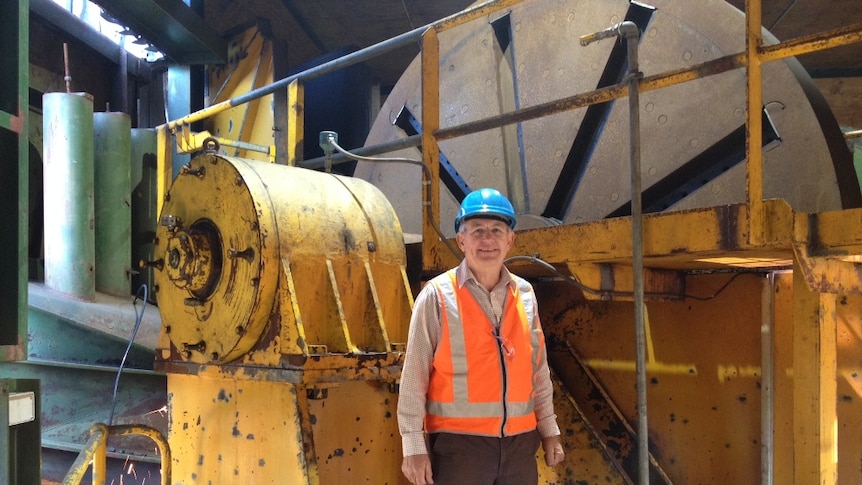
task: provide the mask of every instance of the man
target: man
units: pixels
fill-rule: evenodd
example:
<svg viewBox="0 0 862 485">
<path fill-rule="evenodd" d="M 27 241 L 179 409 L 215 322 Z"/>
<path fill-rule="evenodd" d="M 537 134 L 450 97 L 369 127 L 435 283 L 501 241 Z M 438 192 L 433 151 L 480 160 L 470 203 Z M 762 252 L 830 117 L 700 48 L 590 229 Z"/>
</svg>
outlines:
<svg viewBox="0 0 862 485">
<path fill-rule="evenodd" d="M 417 296 L 413 309 L 399 394 L 398 416 L 403 452 L 402 472 L 413 485 L 535 485 L 538 480 L 536 453 L 541 441 L 547 465 L 556 466 L 564 460 L 564 454 L 552 401 L 552 388 L 535 296 L 530 283 L 508 272 L 503 262 L 514 241 L 515 212 L 509 200 L 495 189 L 486 188 L 472 192 L 465 197 L 455 221 L 456 240 L 465 257 L 459 266 L 431 280 Z"/>
</svg>

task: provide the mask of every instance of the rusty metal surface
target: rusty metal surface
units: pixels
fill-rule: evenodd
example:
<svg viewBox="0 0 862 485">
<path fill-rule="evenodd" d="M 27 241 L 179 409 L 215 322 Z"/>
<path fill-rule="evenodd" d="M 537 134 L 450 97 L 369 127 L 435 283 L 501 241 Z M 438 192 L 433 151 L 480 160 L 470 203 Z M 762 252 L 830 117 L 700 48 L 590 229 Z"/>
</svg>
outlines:
<svg viewBox="0 0 862 485">
<path fill-rule="evenodd" d="M 566 453 L 565 461 L 554 468 L 546 467 L 543 450 L 537 453 L 540 484 L 567 485 L 574 483 L 599 483 L 629 485 L 633 482 L 608 458 L 604 445 L 597 436 L 591 423 L 585 419 L 582 409 L 557 375 L 552 374 L 554 386 L 554 403 L 558 423 L 561 429 L 561 440 Z"/>
<path fill-rule="evenodd" d="M 162 224 L 157 233 L 156 255 L 163 267 L 156 273 L 160 307 L 165 323 L 159 348 L 160 360 L 225 363 L 240 359 L 254 365 L 277 366 L 283 355 L 304 356 L 321 353 L 389 353 L 391 344 L 406 341 L 406 326 L 412 302 L 405 273 L 405 249 L 393 208 L 373 185 L 357 179 L 267 163 L 207 154 L 197 158 L 176 178 L 161 216 Z"/>
<path fill-rule="evenodd" d="M 757 367 L 759 324 L 752 316 L 760 313 L 747 310 L 759 308 L 759 279 L 753 275 L 745 275 L 735 279 L 725 292 L 709 302 L 695 301 L 648 303 L 650 355 L 648 363 L 650 443 L 656 459 L 673 483 L 754 483 L 759 475 L 758 435 L 759 395 L 757 377 L 749 373 L 739 377 L 727 374 L 733 370 Z M 565 294 L 557 291 L 543 294 L 543 322 L 547 333 L 575 348 L 632 428 L 635 422 L 634 357 L 634 332 L 631 326 L 632 311 L 631 304 L 571 301 Z M 714 275 L 690 279 L 688 292 L 693 296 L 710 295 L 733 275 Z M 566 386 L 576 386 L 578 381 L 567 381 Z M 754 453 L 745 452 L 751 446 Z M 595 426 L 602 428 L 601 420 Z"/>
<path fill-rule="evenodd" d="M 686 301 L 648 303 L 650 358 L 647 363 L 649 382 L 649 416 L 651 448 L 659 464 L 674 483 L 755 483 L 759 482 L 760 414 L 760 276 L 755 274 L 706 274 L 688 277 Z M 536 287 L 542 306 L 542 321 L 550 342 L 570 346 L 576 350 L 628 424 L 634 422 L 634 353 L 630 303 L 594 302 L 573 298 L 565 286 L 545 284 Z M 838 327 L 836 352 L 837 380 L 838 484 L 858 483 L 860 476 L 857 458 L 862 445 L 858 431 L 862 414 L 862 369 L 859 365 L 862 337 L 859 314 L 860 296 L 849 295 L 839 298 L 836 307 Z M 794 377 L 794 303 L 793 276 L 786 272 L 777 274 L 775 292 L 775 431 L 774 483 L 793 483 L 794 448 L 806 446 L 794 438 L 794 387 L 800 383 Z M 619 437 L 622 433 L 599 414 L 609 403 L 581 396 L 589 391 L 568 373 L 559 372 L 564 387 L 570 389 L 593 427 Z M 605 441 L 613 448 L 619 439 L 615 438 Z"/>
<path fill-rule="evenodd" d="M 401 453 L 395 416 L 397 399 L 392 387 L 380 383 L 356 381 L 317 387 L 308 387 L 279 382 L 239 379 L 212 368 L 210 373 L 194 376 L 171 374 L 168 378 L 171 390 L 195 389 L 195 392 L 173 392 L 170 442 L 174 457 L 174 478 L 183 483 L 220 482 L 227 476 L 238 482 L 310 484 L 349 483 L 404 483 L 400 470 Z M 273 419 L 273 409 L 278 409 L 278 419 Z"/>
<path fill-rule="evenodd" d="M 628 483 L 635 483 L 638 477 L 637 458 L 637 445 L 635 432 L 606 394 L 604 390 L 580 357 L 566 342 L 559 343 L 549 342 L 549 362 L 564 384 L 565 388 L 584 415 L 584 421 L 589 423 L 591 430 L 605 457 L 606 461 L 613 464 Z M 656 462 L 654 457 L 650 456 L 650 483 L 669 484 L 670 480 Z"/>
</svg>

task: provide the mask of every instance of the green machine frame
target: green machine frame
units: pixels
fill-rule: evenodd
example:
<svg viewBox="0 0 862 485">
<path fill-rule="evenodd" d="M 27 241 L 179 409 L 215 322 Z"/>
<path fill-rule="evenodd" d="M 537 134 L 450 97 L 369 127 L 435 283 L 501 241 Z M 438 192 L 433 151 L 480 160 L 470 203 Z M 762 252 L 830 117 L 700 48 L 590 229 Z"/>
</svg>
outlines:
<svg viewBox="0 0 862 485">
<path fill-rule="evenodd" d="M 28 188 L 29 160 L 28 122 L 29 114 L 29 0 L 20 0 L 16 2 L 0 2 L 0 70 L 0 154 L 0 176 L 4 181 L 0 190 L 0 220 L 4 229 L 0 234 L 0 254 L 7 255 L 0 259 L 0 362 L 26 359 L 27 331 L 27 290 L 28 270 L 27 245 L 29 202 Z"/>
<path fill-rule="evenodd" d="M 0 170 L 0 221 L 4 230 L 0 231 L 0 254 L 7 255 L 0 259 L 0 362 L 24 360 L 27 354 L 27 318 L 29 177 L 29 0 L 19 0 L 15 2 L 0 2 L 0 105 Z M 13 484 L 39 484 L 41 474 L 39 400 L 39 381 L 31 379 L 0 380 L 0 485 Z M 34 407 L 34 416 L 25 422 L 10 422 L 10 407 L 22 395 L 28 396 Z"/>
</svg>

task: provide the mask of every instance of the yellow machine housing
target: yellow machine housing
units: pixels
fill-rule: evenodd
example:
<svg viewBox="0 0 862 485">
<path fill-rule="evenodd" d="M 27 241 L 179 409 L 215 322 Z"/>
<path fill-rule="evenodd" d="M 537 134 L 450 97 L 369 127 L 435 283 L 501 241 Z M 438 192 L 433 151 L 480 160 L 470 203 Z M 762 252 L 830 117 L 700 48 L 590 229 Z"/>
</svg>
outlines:
<svg viewBox="0 0 862 485">
<path fill-rule="evenodd" d="M 358 179 L 207 153 L 192 160 L 178 175 L 165 199 L 157 240 L 156 284 L 163 325 L 157 349 L 157 367 L 168 373 L 168 388 L 196 391 L 169 394 L 170 442 L 175 480 L 179 483 L 224 483 L 225 477 L 236 483 L 334 483 L 330 474 L 346 470 L 378 480 L 389 472 L 388 483 L 398 482 L 400 447 L 371 447 L 375 433 L 396 437 L 394 380 L 401 357 L 392 347 L 403 348 L 412 300 L 406 276 L 406 259 L 400 224 L 390 204 L 373 185 Z M 358 430 L 363 419 L 378 424 L 370 435 L 368 427 Z M 364 408 L 353 405 L 358 402 L 378 403 Z M 366 466 L 350 458 L 356 454 Z"/>
</svg>

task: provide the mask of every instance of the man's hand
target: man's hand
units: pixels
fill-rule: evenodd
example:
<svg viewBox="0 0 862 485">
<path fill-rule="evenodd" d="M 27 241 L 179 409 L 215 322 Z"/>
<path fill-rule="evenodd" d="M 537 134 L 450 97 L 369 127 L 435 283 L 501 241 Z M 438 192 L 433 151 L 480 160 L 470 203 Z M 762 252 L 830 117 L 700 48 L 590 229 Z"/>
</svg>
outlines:
<svg viewBox="0 0 862 485">
<path fill-rule="evenodd" d="M 429 455 L 425 454 L 419 454 L 421 455 L 404 456 L 401 469 L 406 478 L 414 485 L 422 485 L 433 484 L 431 464 Z M 561 445 L 559 450 L 562 450 Z"/>
<path fill-rule="evenodd" d="M 561 463 L 565 457 L 565 453 L 563 449 L 559 435 L 548 437 L 542 439 L 542 445 L 545 455 L 545 462 L 549 467 L 553 467 Z"/>
</svg>

